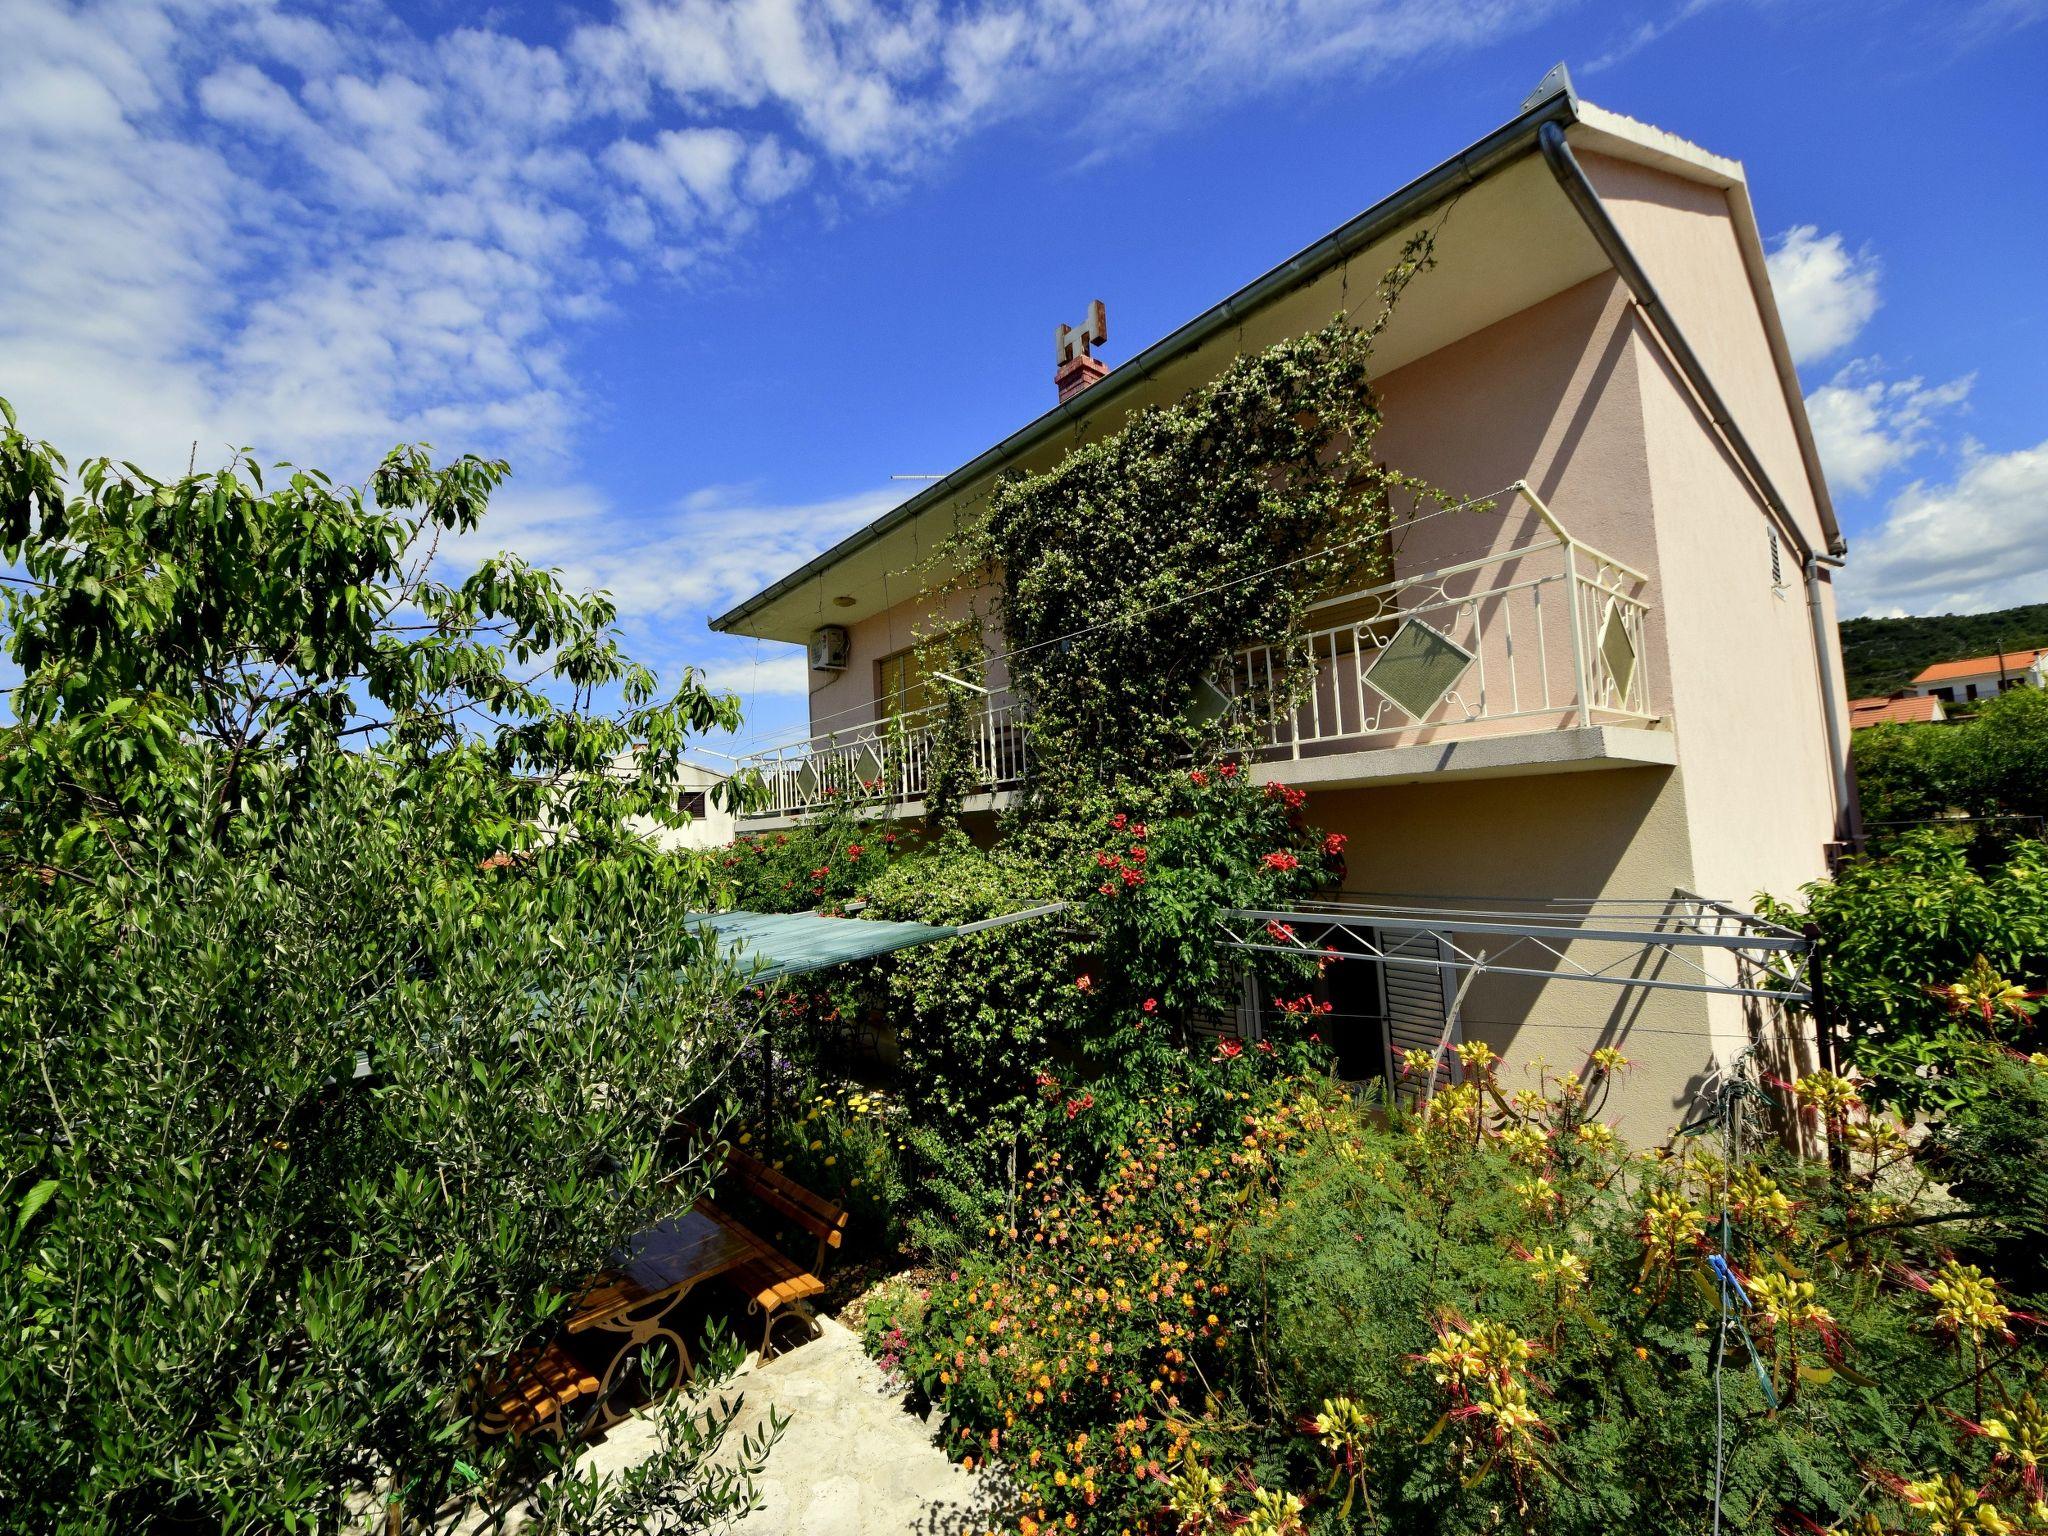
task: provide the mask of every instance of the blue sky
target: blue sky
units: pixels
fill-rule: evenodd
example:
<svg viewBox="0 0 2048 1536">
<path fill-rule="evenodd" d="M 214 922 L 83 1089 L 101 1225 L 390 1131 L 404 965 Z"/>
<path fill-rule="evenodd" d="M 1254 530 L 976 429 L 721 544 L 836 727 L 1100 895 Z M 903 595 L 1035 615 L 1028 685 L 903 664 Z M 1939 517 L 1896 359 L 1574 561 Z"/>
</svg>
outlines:
<svg viewBox="0 0 2048 1536">
<path fill-rule="evenodd" d="M 709 635 L 704 620 L 911 490 L 890 474 L 948 470 L 1040 411 L 1050 399 L 1050 328 L 1106 299 L 1115 362 L 1506 118 L 1553 61 L 1568 60 L 1584 96 L 1745 160 L 1851 551 L 1850 609 L 1925 612 L 2048 600 L 2048 188 L 2039 153 L 2048 125 L 2048 1 L 1681 0 L 1638 6 L 1487 0 L 978 0 L 630 0 L 614 5 L 124 0 L 101 6 L 8 0 L 13 65 L 0 80 L 0 394 L 72 456 L 109 451 L 170 472 L 238 443 L 356 478 L 398 439 L 503 454 L 516 466 L 488 538 L 617 594 L 636 652 L 666 671 L 692 662 L 748 697 L 748 740 L 801 722 L 804 669 L 790 650 Z"/>
</svg>

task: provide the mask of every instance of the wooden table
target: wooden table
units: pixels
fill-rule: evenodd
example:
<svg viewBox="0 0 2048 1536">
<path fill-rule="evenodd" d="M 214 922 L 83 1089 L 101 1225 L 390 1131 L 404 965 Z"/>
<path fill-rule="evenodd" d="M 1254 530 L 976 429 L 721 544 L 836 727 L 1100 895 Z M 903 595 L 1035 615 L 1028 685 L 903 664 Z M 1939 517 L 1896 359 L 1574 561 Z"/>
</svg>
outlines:
<svg viewBox="0 0 2048 1536">
<path fill-rule="evenodd" d="M 667 1321 L 696 1284 L 740 1265 L 753 1250 L 752 1244 L 730 1226 L 695 1208 L 634 1236 L 605 1273 L 578 1300 L 566 1325 L 568 1333 L 616 1336 L 618 1341 L 603 1374 L 598 1411 L 604 1428 L 621 1421 L 632 1409 L 615 1407 L 612 1394 L 621 1376 L 639 1367 L 643 1354 L 659 1343 L 675 1352 L 678 1385 L 693 1374 L 692 1360 L 683 1340 Z"/>
</svg>

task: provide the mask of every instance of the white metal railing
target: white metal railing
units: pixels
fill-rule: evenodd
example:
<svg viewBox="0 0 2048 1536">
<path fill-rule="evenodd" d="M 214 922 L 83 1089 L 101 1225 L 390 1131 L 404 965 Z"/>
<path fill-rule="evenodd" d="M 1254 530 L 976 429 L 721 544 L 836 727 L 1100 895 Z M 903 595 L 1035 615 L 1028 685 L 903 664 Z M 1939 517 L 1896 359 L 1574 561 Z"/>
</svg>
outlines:
<svg viewBox="0 0 2048 1536">
<path fill-rule="evenodd" d="M 1448 729 L 1473 735 L 1496 723 L 1535 722 L 1554 727 L 1654 719 L 1646 640 L 1645 576 L 1557 530 L 1558 536 L 1323 601 L 1316 609 L 1344 616 L 1284 646 L 1254 646 L 1234 656 L 1219 686 L 1255 724 L 1269 750 L 1298 757 L 1308 750 L 1354 750 L 1390 745 L 1405 735 L 1435 739 Z M 1303 664 L 1312 665 L 1314 676 L 1293 686 Z"/>
<path fill-rule="evenodd" d="M 741 819 L 800 815 L 832 804 L 883 805 L 923 800 L 930 788 L 932 761 L 946 706 L 942 704 L 774 748 L 742 759 L 740 767 L 758 772 L 763 794 Z M 967 706 L 968 793 L 1016 788 L 1023 780 L 1026 746 L 1009 701 L 999 695 L 975 700 Z"/>
<path fill-rule="evenodd" d="M 1526 486 L 1516 487 L 1543 519 L 1547 538 L 1319 602 L 1312 612 L 1333 618 L 1288 645 L 1255 646 L 1232 657 L 1216 683 L 1271 757 L 1317 755 L 1506 730 L 1546 729 L 1655 719 L 1647 645 L 1646 576 L 1570 536 Z M 895 805 L 923 800 L 929 790 L 934 744 L 945 704 L 758 752 L 740 764 L 759 773 L 764 795 L 741 819 L 796 817 L 832 804 Z M 1001 690 L 969 701 L 969 794 L 1016 789 L 1028 767 L 1025 736 L 1014 699 Z M 1303 664 L 1312 664 L 1313 675 L 1292 686 Z"/>
</svg>

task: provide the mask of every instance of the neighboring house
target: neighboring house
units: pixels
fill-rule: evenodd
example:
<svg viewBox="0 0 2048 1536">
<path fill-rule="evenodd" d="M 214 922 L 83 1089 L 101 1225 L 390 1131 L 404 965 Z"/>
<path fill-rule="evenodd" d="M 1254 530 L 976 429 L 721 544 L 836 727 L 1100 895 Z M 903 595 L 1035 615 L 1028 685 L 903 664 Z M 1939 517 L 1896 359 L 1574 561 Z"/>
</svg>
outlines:
<svg viewBox="0 0 2048 1536">
<path fill-rule="evenodd" d="M 692 818 L 684 828 L 663 827 L 646 817 L 631 818 L 628 825 L 637 832 L 652 835 L 658 847 L 665 851 L 683 848 L 706 849 L 724 846 L 734 839 L 737 829 L 733 812 L 717 803 L 712 793 L 729 775 L 687 760 L 681 765 L 680 782 L 683 789 L 683 807 Z M 629 751 L 614 759 L 612 772 L 629 777 L 637 772 L 636 754 Z"/>
<path fill-rule="evenodd" d="M 2048 649 L 2026 649 L 1935 664 L 1917 674 L 1911 684 L 1912 691 L 1922 697 L 1938 699 L 1950 704 L 1972 702 L 2023 686 L 2048 687 Z"/>
<path fill-rule="evenodd" d="M 1900 692 L 1888 696 L 1859 698 L 1849 701 L 1848 710 L 1852 731 L 1887 723 L 1939 723 L 1947 719 L 1941 697 Z"/>
<path fill-rule="evenodd" d="M 772 801 L 741 828 L 787 825 L 835 793 L 867 793 L 882 815 L 921 815 L 921 741 L 942 682 L 919 674 L 912 643 L 940 604 L 913 589 L 930 553 L 1004 470 L 1044 471 L 1075 445 L 1214 377 L 1234 355 L 1316 328 L 1371 288 L 1417 229 L 1439 225 L 1436 265 L 1409 288 L 1377 349 L 1384 460 L 1463 496 L 1524 484 L 1493 512 L 1436 517 L 1397 537 L 1393 581 L 1328 605 L 1342 619 L 1315 635 L 1321 681 L 1296 719 L 1275 729 L 1252 773 L 1308 789 L 1310 820 L 1349 837 L 1346 895 L 1432 916 L 1433 931 L 1387 930 L 1419 963 L 1337 967 L 1350 1059 L 1380 1070 L 1403 1041 L 1435 1036 L 1454 998 L 1458 972 L 1426 957 L 1514 947 L 1481 921 L 1495 914 L 1698 916 L 1695 892 L 1748 904 L 1759 890 L 1785 896 L 1828 871 L 1831 848 L 1850 835 L 1845 706 L 1830 573 L 1844 547 L 1823 480 L 1740 164 L 1577 99 L 1559 70 L 1511 121 L 1113 370 L 1061 368 L 1061 400 L 1041 417 L 713 622 L 716 630 L 811 646 L 813 740 L 760 758 Z M 1679 1115 L 1712 1067 L 1750 1043 L 1752 1002 L 1729 994 L 1565 982 L 1563 970 L 1626 963 L 1591 940 L 1473 981 L 1457 1025 L 1513 1062 L 1576 1069 L 1595 1045 L 1619 1045 L 1638 1063 L 1625 1098 L 1645 1138 Z M 971 815 L 986 821 L 1030 771 L 1005 685 L 1001 635 L 989 633 Z M 1256 648 L 1224 669 L 1223 689 L 1269 660 Z"/>
</svg>

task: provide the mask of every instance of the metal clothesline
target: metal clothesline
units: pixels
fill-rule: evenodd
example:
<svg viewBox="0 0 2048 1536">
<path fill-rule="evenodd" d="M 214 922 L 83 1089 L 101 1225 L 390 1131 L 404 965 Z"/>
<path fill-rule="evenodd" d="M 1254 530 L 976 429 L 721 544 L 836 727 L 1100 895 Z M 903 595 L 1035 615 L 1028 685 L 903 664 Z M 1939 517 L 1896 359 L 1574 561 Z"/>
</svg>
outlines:
<svg viewBox="0 0 2048 1536">
<path fill-rule="evenodd" d="M 1231 909 L 1219 921 L 1231 947 L 1242 951 L 1324 959 L 1366 959 L 1384 965 L 1462 974 L 1479 973 L 1620 987 L 1764 999 L 1795 1008 L 1812 1005 L 1811 946 L 1806 936 L 1726 903 L 1683 891 L 1666 898 L 1614 898 L 1585 902 L 1581 911 L 1548 904 L 1517 912 L 1493 897 L 1489 906 L 1426 906 L 1344 900 L 1308 901 L 1286 909 Z M 1712 960 L 1725 955 L 1738 967 L 1734 979 L 1708 969 Z M 1575 946 L 1613 947 L 1613 957 L 1599 960 L 1572 952 Z M 1434 956 L 1413 945 L 1419 936 L 1435 940 Z M 1484 939 L 1483 950 L 1466 940 Z"/>
</svg>

